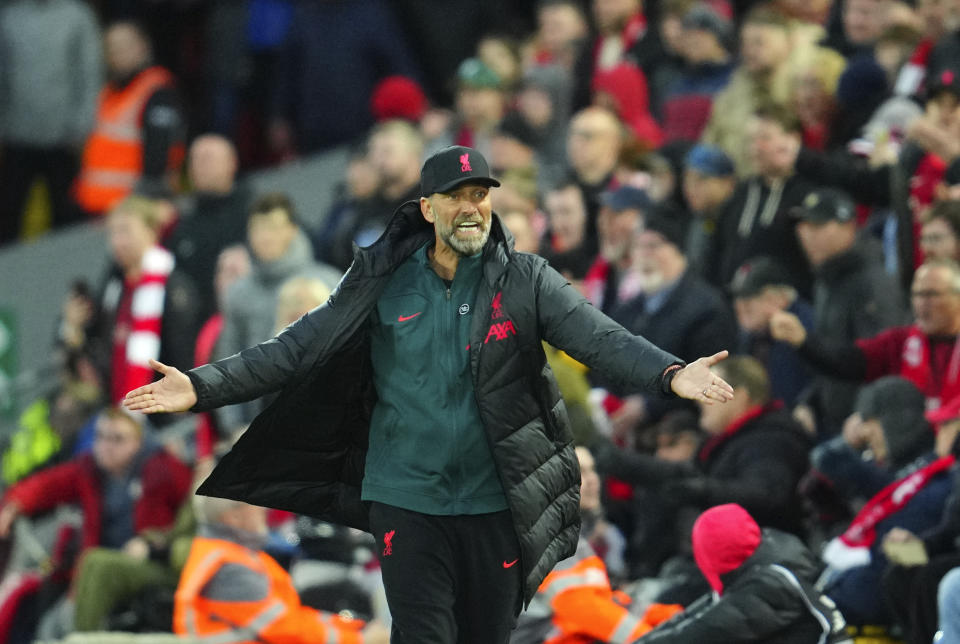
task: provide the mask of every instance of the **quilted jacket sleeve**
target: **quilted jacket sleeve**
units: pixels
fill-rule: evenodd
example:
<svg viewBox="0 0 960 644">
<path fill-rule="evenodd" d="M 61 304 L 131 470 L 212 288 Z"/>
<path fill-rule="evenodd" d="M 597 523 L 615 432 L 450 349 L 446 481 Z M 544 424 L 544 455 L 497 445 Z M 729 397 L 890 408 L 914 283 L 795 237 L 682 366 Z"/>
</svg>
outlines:
<svg viewBox="0 0 960 644">
<path fill-rule="evenodd" d="M 543 263 L 538 265 L 536 280 L 536 293 L 539 327 L 542 338 L 584 364 L 596 370 L 622 387 L 659 393 L 662 374 L 669 365 L 683 363 L 680 359 L 659 348 L 644 338 L 632 334 L 592 305 L 554 269 Z"/>
</svg>

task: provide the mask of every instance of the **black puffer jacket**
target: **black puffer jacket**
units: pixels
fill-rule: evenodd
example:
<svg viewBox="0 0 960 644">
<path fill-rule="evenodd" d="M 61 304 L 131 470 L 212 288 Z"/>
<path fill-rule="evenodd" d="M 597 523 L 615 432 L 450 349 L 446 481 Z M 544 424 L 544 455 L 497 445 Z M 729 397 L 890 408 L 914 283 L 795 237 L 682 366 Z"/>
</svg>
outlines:
<svg viewBox="0 0 960 644">
<path fill-rule="evenodd" d="M 764 530 L 761 545 L 740 567 L 720 577 L 725 590 L 719 597 L 705 596 L 693 604 L 682 614 L 639 639 L 642 644 L 748 644 L 853 644 L 845 632 L 845 620 L 832 601 L 815 591 L 812 585 L 817 574 L 817 568 L 812 555 L 797 537 L 774 530 Z"/>
<path fill-rule="evenodd" d="M 197 411 L 247 400 L 279 389 L 280 395 L 256 420 L 199 490 L 201 494 L 237 499 L 301 513 L 368 530 L 367 508 L 360 499 L 370 415 L 377 398 L 372 384 L 367 320 L 393 270 L 435 235 L 413 201 L 397 210 L 384 235 L 373 246 L 357 251 L 354 262 L 328 302 L 308 314 L 273 339 L 218 362 L 187 372 L 198 394 Z M 471 369 L 479 410 L 510 509 L 520 546 L 528 601 L 556 562 L 574 553 L 579 533 L 579 474 L 565 408 L 540 344 L 542 339 L 628 386 L 660 391 L 662 371 L 679 360 L 605 318 L 539 256 L 513 252 L 511 237 L 494 216 L 490 240 L 484 250 L 484 278 L 477 295 L 470 347 Z M 515 332 L 487 341 L 491 326 L 509 320 Z"/>
</svg>

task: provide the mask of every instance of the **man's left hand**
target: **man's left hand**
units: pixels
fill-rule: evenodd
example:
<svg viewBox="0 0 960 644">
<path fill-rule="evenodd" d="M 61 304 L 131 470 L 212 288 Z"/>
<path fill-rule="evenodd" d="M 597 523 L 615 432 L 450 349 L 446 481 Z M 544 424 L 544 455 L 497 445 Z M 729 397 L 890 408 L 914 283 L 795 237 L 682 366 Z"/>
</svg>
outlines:
<svg viewBox="0 0 960 644">
<path fill-rule="evenodd" d="M 712 366 L 728 357 L 729 352 L 725 350 L 711 356 L 699 358 L 678 371 L 671 382 L 671 389 L 680 397 L 710 404 L 732 400 L 734 396 L 733 388 L 711 370 Z"/>
</svg>

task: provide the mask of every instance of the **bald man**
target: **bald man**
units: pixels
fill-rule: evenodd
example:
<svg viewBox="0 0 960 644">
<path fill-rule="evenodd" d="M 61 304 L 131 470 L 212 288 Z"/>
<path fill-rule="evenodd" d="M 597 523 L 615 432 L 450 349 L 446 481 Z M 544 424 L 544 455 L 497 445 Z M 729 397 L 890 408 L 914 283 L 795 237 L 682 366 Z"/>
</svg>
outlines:
<svg viewBox="0 0 960 644">
<path fill-rule="evenodd" d="M 227 139 L 217 134 L 205 134 L 197 137 L 190 146 L 188 156 L 188 172 L 193 191 L 181 208 L 181 218 L 168 243 L 169 247 L 176 257 L 177 267 L 191 277 L 199 293 L 202 310 L 200 319 L 206 319 L 215 312 L 214 276 L 217 258 L 223 249 L 235 244 L 243 244 L 246 239 L 246 219 L 251 199 L 248 189 L 237 181 L 238 161 L 235 146 Z"/>
</svg>

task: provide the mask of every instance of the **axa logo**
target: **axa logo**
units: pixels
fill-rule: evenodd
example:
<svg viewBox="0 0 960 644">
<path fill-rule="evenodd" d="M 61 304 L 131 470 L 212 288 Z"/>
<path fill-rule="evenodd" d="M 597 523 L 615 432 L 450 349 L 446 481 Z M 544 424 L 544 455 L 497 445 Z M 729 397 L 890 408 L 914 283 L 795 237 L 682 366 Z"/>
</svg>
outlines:
<svg viewBox="0 0 960 644">
<path fill-rule="evenodd" d="M 511 335 L 516 336 L 517 332 L 511 319 L 504 322 L 492 324 L 488 329 L 488 333 L 484 341 L 484 344 L 488 343 L 492 337 L 496 341 L 504 340 Z"/>
<path fill-rule="evenodd" d="M 395 530 L 390 530 L 384 534 L 383 541 L 384 543 L 383 556 L 387 556 L 392 555 L 392 539 L 395 533 Z"/>
<path fill-rule="evenodd" d="M 472 168 L 470 164 L 469 153 L 464 153 L 459 157 L 460 165 L 461 163 L 460 172 L 471 172 Z"/>
</svg>

